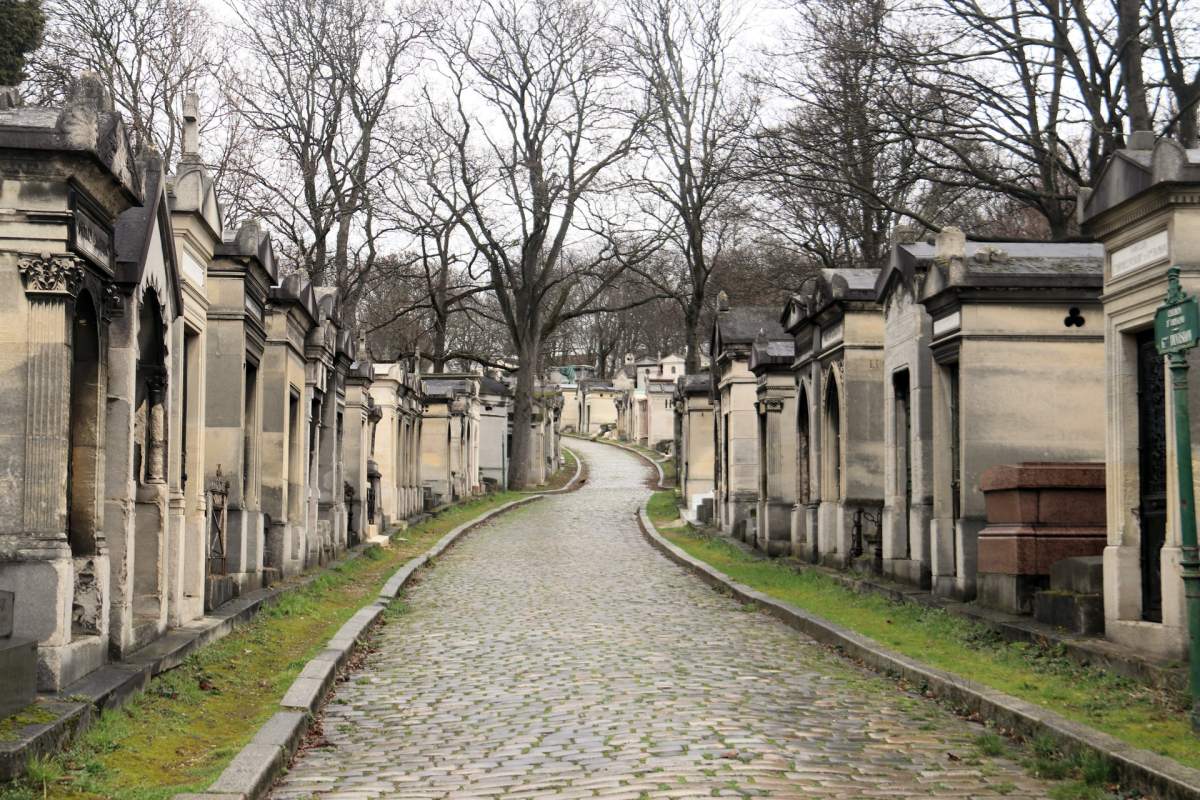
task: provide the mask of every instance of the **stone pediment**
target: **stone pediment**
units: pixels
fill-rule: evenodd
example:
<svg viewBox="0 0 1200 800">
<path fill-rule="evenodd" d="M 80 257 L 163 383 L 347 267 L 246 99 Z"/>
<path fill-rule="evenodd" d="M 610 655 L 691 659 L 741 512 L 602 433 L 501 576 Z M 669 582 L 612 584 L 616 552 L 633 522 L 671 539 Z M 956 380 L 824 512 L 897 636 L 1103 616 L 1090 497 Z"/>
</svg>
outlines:
<svg viewBox="0 0 1200 800">
<path fill-rule="evenodd" d="M 293 273 L 282 280 L 279 285 L 271 287 L 269 291 L 269 298 L 272 304 L 284 308 L 295 309 L 304 317 L 309 327 L 318 324 L 319 312 L 312 287 L 307 278 L 299 273 Z"/>
<path fill-rule="evenodd" d="M 1157 184 L 1171 182 L 1194 183 L 1200 182 L 1200 148 L 1187 149 L 1173 139 L 1166 137 L 1155 139 L 1151 133 L 1142 131 L 1129 136 L 1129 146 L 1115 152 L 1104 166 L 1093 188 L 1081 197 L 1080 219 L 1085 226 L 1103 213 L 1141 194 Z"/>
<path fill-rule="evenodd" d="M 141 159 L 140 172 L 144 177 L 143 195 L 145 204 L 128 209 L 119 216 L 114 227 L 114 247 L 116 251 L 116 282 L 130 290 L 149 281 L 154 283 L 164 307 L 164 319 L 173 319 L 182 313 L 182 289 L 167 198 L 165 191 L 162 160 L 156 153 L 148 153 Z"/>
<path fill-rule="evenodd" d="M 239 227 L 236 233 L 219 243 L 216 248 L 216 255 L 232 258 L 248 266 L 253 270 L 256 266 L 260 271 L 260 278 L 270 287 L 279 282 L 278 267 L 274 257 L 272 239 L 256 220 L 248 220 Z"/>
<path fill-rule="evenodd" d="M 184 214 L 192 214 L 202 220 L 215 239 L 220 240 L 224 232 L 223 218 L 214 183 L 203 164 L 197 162 L 181 162 L 177 167 L 177 172 L 168 180 L 168 194 L 170 198 L 172 211 Z"/>
</svg>

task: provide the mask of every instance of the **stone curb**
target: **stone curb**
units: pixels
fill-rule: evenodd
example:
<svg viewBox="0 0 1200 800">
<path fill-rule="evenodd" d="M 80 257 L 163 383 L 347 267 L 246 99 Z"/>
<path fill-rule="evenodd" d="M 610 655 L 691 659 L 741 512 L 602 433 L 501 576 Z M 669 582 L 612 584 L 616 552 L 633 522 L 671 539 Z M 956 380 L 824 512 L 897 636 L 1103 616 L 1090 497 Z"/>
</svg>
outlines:
<svg viewBox="0 0 1200 800">
<path fill-rule="evenodd" d="M 339 669 L 344 666 L 367 630 L 374 624 L 417 571 L 442 554 L 465 533 L 497 515 L 541 498 L 539 493 L 510 501 L 456 527 L 443 536 L 424 553 L 407 560 L 385 583 L 375 601 L 356 612 L 333 636 L 322 651 L 307 663 L 280 701 L 280 710 L 260 728 L 252 741 L 241 750 L 205 792 L 197 794 L 176 794 L 172 800 L 255 800 L 266 795 L 273 784 L 284 772 L 335 680 Z"/>
<path fill-rule="evenodd" d="M 653 466 L 658 475 L 656 489 L 660 491 L 675 489 L 675 487 L 665 483 L 665 475 L 661 466 L 661 462 L 654 460 L 644 453 L 637 449 L 620 442 L 600 438 L 592 439 L 584 437 L 576 436 L 574 438 L 580 438 L 585 440 L 614 446 L 638 456 L 643 460 Z"/>
<path fill-rule="evenodd" d="M 738 601 L 756 603 L 790 626 L 883 674 L 926 688 L 931 694 L 957 709 L 966 709 L 1024 737 L 1048 734 L 1064 752 L 1092 751 L 1109 758 L 1122 785 L 1167 800 L 1195 800 L 1200 797 L 1200 771 L 1146 750 L 1136 748 L 1109 735 L 1028 702 L 921 663 L 888 649 L 871 639 L 738 582 L 666 540 L 656 529 L 643 506 L 636 515 L 645 538 L 668 558 L 695 573 L 710 586 L 727 588 Z"/>
</svg>

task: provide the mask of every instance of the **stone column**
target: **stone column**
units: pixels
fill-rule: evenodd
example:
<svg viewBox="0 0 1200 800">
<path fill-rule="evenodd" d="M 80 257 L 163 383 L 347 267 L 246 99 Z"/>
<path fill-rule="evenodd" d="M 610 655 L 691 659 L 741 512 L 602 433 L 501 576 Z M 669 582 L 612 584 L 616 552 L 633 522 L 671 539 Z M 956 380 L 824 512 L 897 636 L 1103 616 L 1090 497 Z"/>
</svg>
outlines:
<svg viewBox="0 0 1200 800">
<path fill-rule="evenodd" d="M 69 419 L 71 364 L 67 303 L 72 302 L 83 281 L 83 269 L 74 257 L 42 254 L 21 259 L 18 269 L 24 282 L 29 305 L 27 379 L 28 414 L 26 427 L 23 502 L 25 529 L 42 543 L 48 554 L 61 549 L 55 543 L 64 544 L 67 512 L 67 470 L 70 440 Z"/>
<path fill-rule="evenodd" d="M 167 376 L 161 372 L 150 376 L 147 382 L 148 398 L 148 425 L 146 477 L 148 483 L 166 483 L 166 418 L 165 403 L 167 387 Z"/>
<path fill-rule="evenodd" d="M 24 454 L 21 494 L 21 562 L 0 563 L 0 584 L 16 594 L 19 602 L 13 625 L 15 635 L 38 639 L 38 688 L 55 691 L 102 664 L 106 651 L 108 588 L 108 565 L 101 531 L 100 486 L 103 469 L 100 430 L 94 431 L 93 442 L 72 461 L 71 420 L 72 343 L 72 305 L 85 280 L 84 268 L 75 257 L 42 253 L 21 258 L 16 265 L 24 286 L 27 309 L 26 327 Z M 80 534 L 86 538 L 72 548 L 68 475 L 73 465 L 77 490 L 87 490 L 76 509 Z M 104 410 L 101 389 L 104 379 L 101 331 L 96 331 L 99 353 L 96 417 L 90 423 L 98 426 Z"/>
</svg>

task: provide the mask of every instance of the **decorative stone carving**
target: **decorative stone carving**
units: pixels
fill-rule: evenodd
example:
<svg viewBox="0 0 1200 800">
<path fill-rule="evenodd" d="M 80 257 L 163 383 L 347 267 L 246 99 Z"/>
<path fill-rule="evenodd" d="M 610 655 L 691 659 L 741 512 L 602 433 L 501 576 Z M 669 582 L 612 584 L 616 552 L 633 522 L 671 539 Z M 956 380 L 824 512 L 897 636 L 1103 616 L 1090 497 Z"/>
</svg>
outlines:
<svg viewBox="0 0 1200 800">
<path fill-rule="evenodd" d="M 125 305 L 125 299 L 123 294 L 113 285 L 109 285 L 104 290 L 103 300 L 101 311 L 103 318 L 109 320 L 119 318 L 124 315 Z"/>
<path fill-rule="evenodd" d="M 162 482 L 166 480 L 166 448 L 167 424 L 165 410 L 167 383 L 166 373 L 156 371 L 147 378 L 147 386 L 149 397 L 149 433 L 147 445 L 147 482 Z"/>
<path fill-rule="evenodd" d="M 44 252 L 37 255 L 32 255 L 21 258 L 18 262 L 18 270 L 23 280 L 27 292 L 77 295 L 84 278 L 84 270 L 74 256 L 53 256 L 49 253 Z"/>
</svg>

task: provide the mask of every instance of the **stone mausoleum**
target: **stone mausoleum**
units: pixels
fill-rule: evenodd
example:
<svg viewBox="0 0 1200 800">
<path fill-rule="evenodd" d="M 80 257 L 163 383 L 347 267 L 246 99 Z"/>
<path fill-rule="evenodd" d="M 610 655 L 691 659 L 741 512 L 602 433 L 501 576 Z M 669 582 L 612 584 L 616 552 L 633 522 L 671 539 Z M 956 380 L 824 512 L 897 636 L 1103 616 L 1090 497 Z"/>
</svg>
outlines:
<svg viewBox="0 0 1200 800">
<path fill-rule="evenodd" d="M 882 561 L 879 533 L 882 505 L 883 442 L 882 313 L 874 301 L 875 269 L 824 269 L 812 275 L 783 310 L 783 327 L 795 338 L 793 369 L 796 387 L 798 493 L 792 536 L 794 552 L 803 558 L 843 567 L 858 565 L 875 570 Z"/>
<path fill-rule="evenodd" d="M 1187 620 L 1182 568 L 1174 423 L 1165 358 L 1156 351 L 1153 329 L 1155 312 L 1166 298 L 1168 267 L 1179 268 L 1182 288 L 1193 295 L 1200 291 L 1200 151 L 1139 131 L 1107 164 L 1093 191 L 1081 197 L 1083 228 L 1104 244 L 1103 278 L 1104 366 L 1105 461 L 1107 472 L 1107 543 L 1103 553 L 1104 632 L 1111 639 L 1158 658 L 1179 659 L 1187 652 Z M 1187 352 L 1193 462 L 1200 440 L 1200 354 L 1195 348 Z"/>
</svg>

